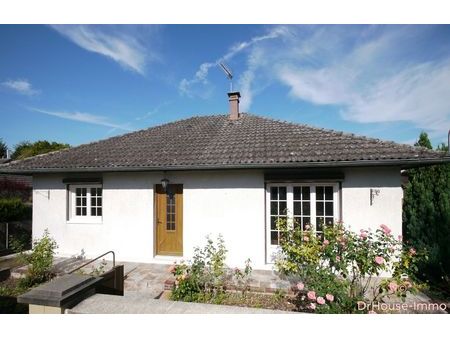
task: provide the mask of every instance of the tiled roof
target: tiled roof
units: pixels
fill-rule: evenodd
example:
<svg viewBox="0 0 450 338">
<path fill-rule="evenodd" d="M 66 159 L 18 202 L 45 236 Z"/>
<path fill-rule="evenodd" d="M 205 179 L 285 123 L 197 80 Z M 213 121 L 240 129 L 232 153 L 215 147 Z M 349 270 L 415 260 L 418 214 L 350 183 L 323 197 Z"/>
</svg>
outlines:
<svg viewBox="0 0 450 338">
<path fill-rule="evenodd" d="M 450 157 L 443 153 L 421 148 L 333 131 L 246 114 L 242 114 L 238 120 L 232 121 L 225 115 L 216 115 L 190 118 L 104 140 L 9 163 L 0 167 L 0 172 L 27 173 L 53 171 L 97 171 L 160 170 L 224 168 L 273 167 L 298 167 L 366 165 L 410 165 L 449 162 Z"/>
</svg>

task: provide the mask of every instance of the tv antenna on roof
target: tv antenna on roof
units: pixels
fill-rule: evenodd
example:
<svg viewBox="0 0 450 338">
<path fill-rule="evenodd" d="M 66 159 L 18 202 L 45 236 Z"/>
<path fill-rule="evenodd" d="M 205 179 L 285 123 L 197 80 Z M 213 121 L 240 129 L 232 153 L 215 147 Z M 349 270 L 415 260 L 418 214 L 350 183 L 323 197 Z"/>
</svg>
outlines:
<svg viewBox="0 0 450 338">
<path fill-rule="evenodd" d="M 219 64 L 222 69 L 227 77 L 230 81 L 230 92 L 233 92 L 233 88 L 232 81 L 233 75 L 231 71 L 224 63 L 220 62 Z"/>
</svg>

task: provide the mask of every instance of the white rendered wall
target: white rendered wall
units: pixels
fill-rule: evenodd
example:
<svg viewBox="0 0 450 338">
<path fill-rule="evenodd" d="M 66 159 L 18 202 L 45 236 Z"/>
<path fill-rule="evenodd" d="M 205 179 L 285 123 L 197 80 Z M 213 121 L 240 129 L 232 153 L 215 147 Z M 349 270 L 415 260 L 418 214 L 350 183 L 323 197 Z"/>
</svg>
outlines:
<svg viewBox="0 0 450 338">
<path fill-rule="evenodd" d="M 109 250 L 115 250 L 118 261 L 157 262 L 173 262 L 172 258 L 154 257 L 154 234 L 153 187 L 163 178 L 162 173 L 105 173 L 103 177 L 103 221 L 99 224 L 73 224 L 66 221 L 66 185 L 62 183 L 63 175 L 36 175 L 33 179 L 33 237 L 40 237 L 46 227 L 59 245 L 58 254 L 63 255 L 78 255 L 83 249 L 87 257 L 92 257 Z M 271 268 L 265 264 L 265 196 L 263 171 L 246 171 L 170 172 L 165 176 L 174 184 L 183 184 L 183 248 L 185 258 L 191 258 L 194 246 L 204 246 L 207 233 L 215 236 L 220 233 L 224 236 L 228 254 L 227 264 L 231 266 L 242 266 L 246 259 L 251 258 L 253 268 Z M 342 195 L 343 221 L 357 231 L 361 228 L 374 228 L 383 223 L 391 227 L 395 235 L 401 234 L 401 216 L 402 190 L 400 186 L 400 171 L 397 167 L 389 169 L 349 169 L 345 171 L 345 180 L 342 184 Z M 380 195 L 375 197 L 374 204 L 370 207 L 370 188 L 380 189 Z"/>
<path fill-rule="evenodd" d="M 362 228 L 367 229 L 376 230 L 380 224 L 384 224 L 390 227 L 395 237 L 402 234 L 402 207 L 403 191 L 401 187 L 400 168 L 354 168 L 345 171 L 345 180 L 342 184 L 342 198 L 343 220 L 346 225 L 350 226 L 353 230 L 358 232 Z M 373 205 L 370 205 L 370 189 L 379 189 L 379 195 L 374 197 Z"/>
<path fill-rule="evenodd" d="M 33 212 L 33 235 L 38 238 L 47 227 L 59 246 L 58 252 L 61 256 L 78 254 L 83 250 L 89 258 L 109 250 L 114 250 L 118 260 L 147 262 L 174 261 L 154 256 L 153 197 L 153 185 L 159 183 L 163 177 L 161 173 L 109 173 L 103 175 L 103 222 L 99 224 L 71 224 L 66 221 L 66 186 L 62 183 L 63 175 L 38 175 L 34 177 Z M 226 172 L 187 172 L 169 173 L 165 176 L 174 184 L 183 184 L 183 235 L 184 257 L 191 257 L 195 246 L 204 246 L 206 234 L 212 234 L 214 239 L 219 233 L 223 235 L 228 252 L 227 263 L 231 266 L 242 266 L 247 258 L 251 259 L 254 267 L 263 267 L 265 259 L 264 196 L 264 184 L 263 173 L 259 171 L 228 171 Z"/>
</svg>

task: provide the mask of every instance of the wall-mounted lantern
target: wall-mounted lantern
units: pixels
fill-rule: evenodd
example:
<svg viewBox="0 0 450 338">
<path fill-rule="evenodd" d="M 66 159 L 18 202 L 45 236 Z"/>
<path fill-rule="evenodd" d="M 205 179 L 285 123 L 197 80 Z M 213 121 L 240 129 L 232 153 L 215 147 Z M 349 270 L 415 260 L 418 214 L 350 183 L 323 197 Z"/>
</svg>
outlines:
<svg viewBox="0 0 450 338">
<path fill-rule="evenodd" d="M 161 181 L 162 189 L 163 187 L 164 192 L 167 192 L 167 189 L 169 184 L 169 180 L 167 178 L 163 178 Z"/>
<path fill-rule="evenodd" d="M 380 192 L 380 189 L 372 189 L 371 187 L 370 192 L 370 205 L 372 206 L 374 202 L 375 196 L 379 196 Z"/>
</svg>

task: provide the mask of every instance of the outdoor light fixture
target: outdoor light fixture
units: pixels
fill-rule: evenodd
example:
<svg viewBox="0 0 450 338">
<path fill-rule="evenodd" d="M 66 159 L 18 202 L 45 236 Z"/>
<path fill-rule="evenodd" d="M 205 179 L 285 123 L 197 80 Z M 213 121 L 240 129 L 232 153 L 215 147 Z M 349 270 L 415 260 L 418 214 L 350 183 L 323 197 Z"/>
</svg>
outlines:
<svg viewBox="0 0 450 338">
<path fill-rule="evenodd" d="M 380 195 L 380 189 L 372 189 L 371 187 L 370 192 L 370 205 L 372 206 L 374 203 L 375 197 Z"/>
<path fill-rule="evenodd" d="M 169 180 L 167 178 L 163 178 L 161 181 L 161 183 L 162 187 L 165 192 L 167 191 L 168 183 L 169 185 Z"/>
</svg>

